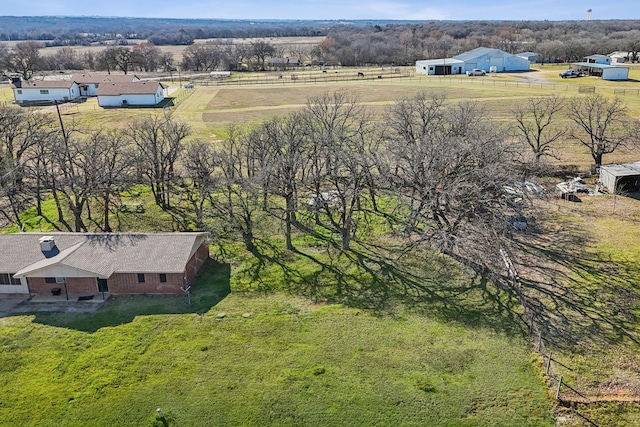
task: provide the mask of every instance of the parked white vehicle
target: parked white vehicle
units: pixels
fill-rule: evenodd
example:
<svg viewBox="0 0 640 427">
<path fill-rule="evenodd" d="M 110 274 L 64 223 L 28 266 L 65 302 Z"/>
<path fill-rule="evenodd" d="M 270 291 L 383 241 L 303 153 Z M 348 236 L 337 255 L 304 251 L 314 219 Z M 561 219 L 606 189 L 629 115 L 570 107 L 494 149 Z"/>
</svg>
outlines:
<svg viewBox="0 0 640 427">
<path fill-rule="evenodd" d="M 467 76 L 482 76 L 486 75 L 486 72 L 484 70 L 476 68 L 466 72 Z"/>
</svg>

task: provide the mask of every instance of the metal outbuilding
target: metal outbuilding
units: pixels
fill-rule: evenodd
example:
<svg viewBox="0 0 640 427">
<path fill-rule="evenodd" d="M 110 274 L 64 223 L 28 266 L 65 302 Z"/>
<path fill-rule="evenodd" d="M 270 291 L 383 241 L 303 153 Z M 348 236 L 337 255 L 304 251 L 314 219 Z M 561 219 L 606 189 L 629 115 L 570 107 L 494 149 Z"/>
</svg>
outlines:
<svg viewBox="0 0 640 427">
<path fill-rule="evenodd" d="M 416 61 L 416 73 L 431 75 L 437 75 L 464 74 L 468 71 L 474 69 L 481 69 L 487 73 L 492 72 L 527 71 L 531 69 L 529 60 L 500 50 L 491 48 L 480 47 L 470 51 L 448 58 Z"/>
<path fill-rule="evenodd" d="M 610 193 L 616 193 L 640 190 L 640 162 L 625 164 L 604 165 L 600 167 L 600 174 L 599 180 Z"/>
<path fill-rule="evenodd" d="M 600 76 L 604 80 L 628 80 L 629 67 L 608 65 L 595 63 L 583 62 L 571 63 L 572 68 L 585 71 L 590 75 L 595 76 Z"/>
</svg>

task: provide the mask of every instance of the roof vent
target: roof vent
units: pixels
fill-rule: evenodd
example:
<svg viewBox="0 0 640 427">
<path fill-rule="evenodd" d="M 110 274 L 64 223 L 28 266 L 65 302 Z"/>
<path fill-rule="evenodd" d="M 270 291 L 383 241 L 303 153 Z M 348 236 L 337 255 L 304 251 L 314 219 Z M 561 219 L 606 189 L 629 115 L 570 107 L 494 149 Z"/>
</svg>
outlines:
<svg viewBox="0 0 640 427">
<path fill-rule="evenodd" d="M 42 251 L 44 252 L 48 252 L 52 251 L 56 247 L 54 237 L 52 236 L 44 236 L 39 239 L 39 243 Z"/>
</svg>

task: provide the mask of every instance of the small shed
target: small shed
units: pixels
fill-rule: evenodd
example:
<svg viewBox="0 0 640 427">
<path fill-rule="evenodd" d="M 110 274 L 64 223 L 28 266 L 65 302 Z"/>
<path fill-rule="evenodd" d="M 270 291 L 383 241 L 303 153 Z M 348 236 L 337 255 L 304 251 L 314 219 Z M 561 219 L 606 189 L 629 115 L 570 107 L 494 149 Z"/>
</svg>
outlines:
<svg viewBox="0 0 640 427">
<path fill-rule="evenodd" d="M 599 178 L 604 187 L 607 188 L 610 193 L 633 192 L 640 190 L 640 162 L 625 164 L 604 165 L 600 167 L 600 173 Z"/>
</svg>

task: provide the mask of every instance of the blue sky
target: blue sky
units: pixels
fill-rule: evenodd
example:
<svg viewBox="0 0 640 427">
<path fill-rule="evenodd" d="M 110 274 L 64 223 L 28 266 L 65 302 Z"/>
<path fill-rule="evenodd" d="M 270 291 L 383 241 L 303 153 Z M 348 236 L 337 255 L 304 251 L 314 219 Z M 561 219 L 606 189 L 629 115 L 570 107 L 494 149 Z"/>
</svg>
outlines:
<svg viewBox="0 0 640 427">
<path fill-rule="evenodd" d="M 16 10 L 20 15 L 111 16 L 177 18 L 266 19 L 388 19 L 413 20 L 585 20 L 587 9 L 592 8 L 592 19 L 640 19 L 640 3 L 636 0 L 614 0 L 596 2 L 592 5 L 587 2 L 556 0 L 518 0 L 514 1 L 496 0 L 421 1 L 417 0 L 282 0 L 278 1 L 242 0 L 115 0 L 98 1 L 75 0 L 33 0 L 22 3 Z M 5 14 L 11 9 L 5 7 L 1 13 Z"/>
</svg>

